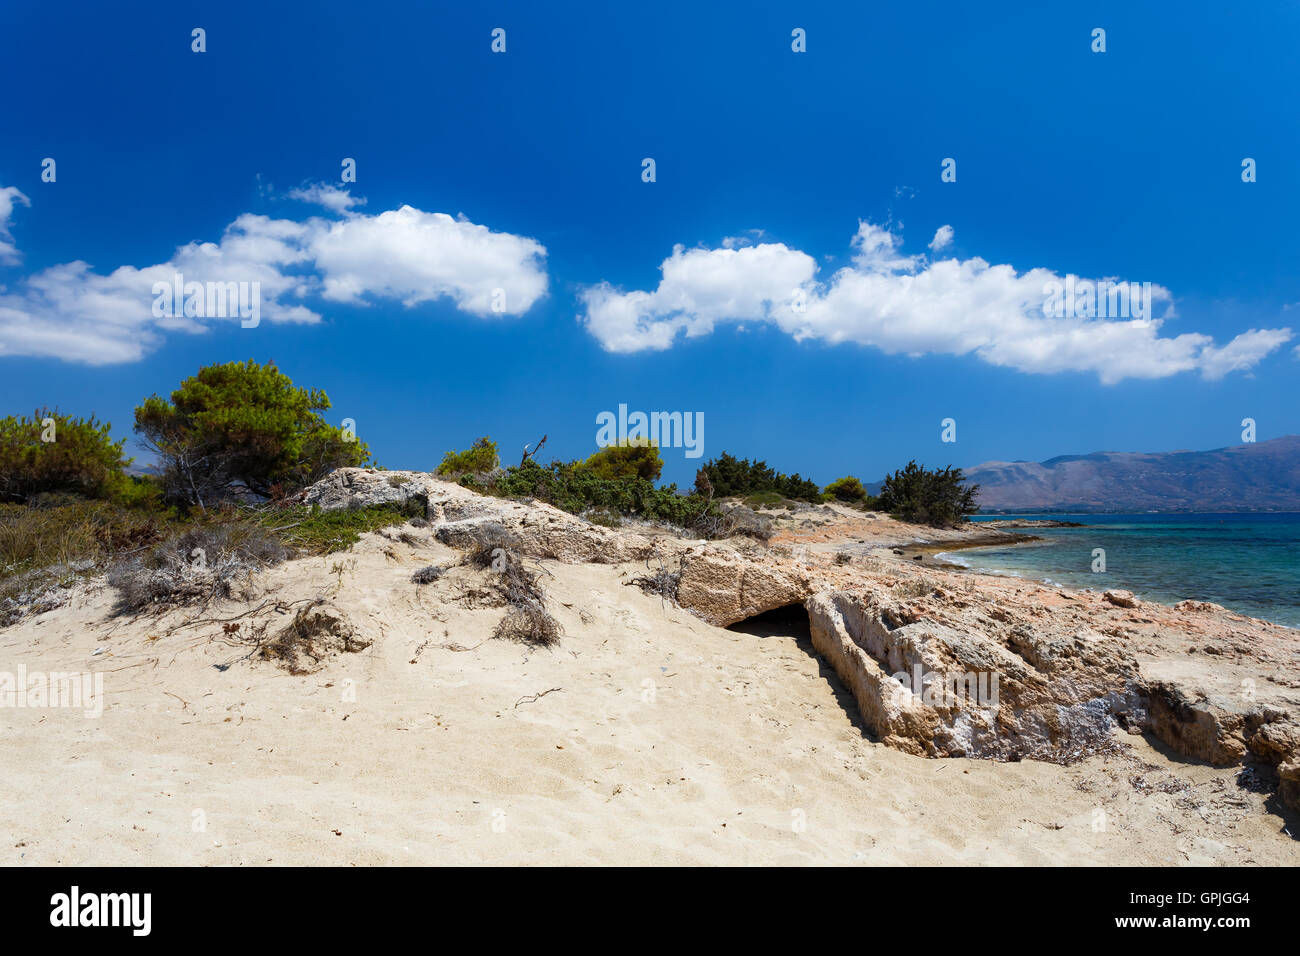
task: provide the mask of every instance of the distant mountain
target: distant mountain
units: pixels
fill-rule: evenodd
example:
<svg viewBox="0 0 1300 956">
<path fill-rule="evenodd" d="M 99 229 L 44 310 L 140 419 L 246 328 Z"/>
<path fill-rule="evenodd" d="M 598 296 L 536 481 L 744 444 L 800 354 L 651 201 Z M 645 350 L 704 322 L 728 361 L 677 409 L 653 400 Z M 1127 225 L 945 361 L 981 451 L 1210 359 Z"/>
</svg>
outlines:
<svg viewBox="0 0 1300 956">
<path fill-rule="evenodd" d="M 965 470 L 967 477 L 981 486 L 979 503 L 983 511 L 1064 511 L 1091 512 L 1198 511 L 1202 512 L 1281 511 L 1300 512 L 1300 435 L 1200 452 L 1136 453 L 1105 452 L 1057 457 L 1043 462 L 988 462 Z"/>
</svg>

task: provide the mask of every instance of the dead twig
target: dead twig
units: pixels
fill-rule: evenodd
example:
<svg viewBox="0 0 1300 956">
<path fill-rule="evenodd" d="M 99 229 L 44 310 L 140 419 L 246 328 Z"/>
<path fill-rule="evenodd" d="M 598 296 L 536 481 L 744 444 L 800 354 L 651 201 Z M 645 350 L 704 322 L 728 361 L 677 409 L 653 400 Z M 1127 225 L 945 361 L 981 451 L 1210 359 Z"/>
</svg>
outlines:
<svg viewBox="0 0 1300 956">
<path fill-rule="evenodd" d="M 513 707 L 517 709 L 522 703 L 528 702 L 529 703 L 534 702 L 551 693 L 561 691 L 562 687 L 554 687 L 534 695 L 527 695 L 519 699 Z"/>
<path fill-rule="evenodd" d="M 544 434 L 535 447 L 531 449 L 526 445 L 521 459 L 520 466 L 522 466 L 529 458 L 534 456 L 539 452 L 546 442 L 548 435 Z"/>
</svg>

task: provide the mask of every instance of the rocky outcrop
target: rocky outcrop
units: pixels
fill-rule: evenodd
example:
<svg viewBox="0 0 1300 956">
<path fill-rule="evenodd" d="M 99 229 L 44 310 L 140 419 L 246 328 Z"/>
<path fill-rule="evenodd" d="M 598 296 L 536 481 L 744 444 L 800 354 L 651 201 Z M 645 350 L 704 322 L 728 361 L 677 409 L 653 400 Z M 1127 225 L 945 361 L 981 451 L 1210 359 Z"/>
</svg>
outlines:
<svg viewBox="0 0 1300 956">
<path fill-rule="evenodd" d="M 816 527 L 777 522 L 774 548 L 736 540 L 704 543 L 650 532 L 606 528 L 541 503 L 493 498 L 422 473 L 342 469 L 303 493 L 302 501 L 329 509 L 395 504 L 426 517 L 438 541 L 464 551 L 496 539 L 521 554 L 569 563 L 661 562 L 655 589 L 712 625 L 727 626 L 768 611 L 802 603 L 808 614 L 814 647 L 852 691 L 866 726 L 889 746 L 918 755 L 1069 761 L 1116 747 L 1115 729 L 1151 733 L 1181 754 L 1221 766 L 1255 763 L 1276 769 L 1281 801 L 1300 811 L 1300 644 L 1293 632 L 1196 600 L 1170 607 L 1140 600 L 1128 591 L 1077 592 L 1011 579 L 963 574 L 892 557 L 885 546 L 900 536 L 889 520 L 830 510 Z M 969 542 L 990 531 L 954 529 L 945 540 Z M 1232 690 L 1249 685 L 1250 700 Z"/>
<path fill-rule="evenodd" d="M 940 588 L 918 600 L 897 600 L 889 586 L 818 592 L 806 601 L 814 647 L 852 692 L 864 722 L 887 745 L 919 755 L 1069 761 L 1114 748 L 1114 731 L 1148 732 L 1184 756 L 1223 767 L 1254 763 L 1277 769 L 1279 799 L 1300 811 L 1300 728 L 1291 711 L 1273 704 L 1201 691 L 1191 675 L 1179 681 L 1146 678 L 1124 632 L 1114 627 L 1109 634 L 1089 626 L 1067 626 L 1041 617 L 1034 605 L 980 607 Z M 1224 663 L 1217 663 L 1207 673 L 1220 676 Z M 1108 593 L 1102 606 L 1119 607 Z M 1207 605 L 1207 614 L 1223 611 Z"/>
<path fill-rule="evenodd" d="M 1263 725 L 1249 740 L 1250 749 L 1264 762 L 1274 765 L 1279 778 L 1278 795 L 1282 802 L 1295 810 L 1300 811 L 1300 724 L 1290 721 L 1278 720 Z"/>
<path fill-rule="evenodd" d="M 1109 747 L 1114 724 L 1138 726 L 1145 717 L 1137 664 L 1112 641 L 1084 632 L 1068 638 L 1042 640 L 1027 630 L 1014 632 L 1009 643 L 979 630 L 957 628 L 925 620 L 907 622 L 907 612 L 871 591 L 818 593 L 807 601 L 813 644 L 853 693 L 866 724 L 887 744 L 907 752 L 927 755 L 1072 760 Z"/>
<path fill-rule="evenodd" d="M 712 546 L 688 552 L 683 556 L 678 591 L 678 603 L 709 623 L 726 626 L 767 611 L 803 602 L 811 592 L 812 586 L 807 572 L 795 567 L 751 560 L 724 546 Z"/>
<path fill-rule="evenodd" d="M 1119 589 L 1106 590 L 1103 594 L 1103 598 L 1114 606 L 1125 608 L 1135 608 L 1137 605 L 1137 601 L 1134 595 L 1131 591 Z"/>
<path fill-rule="evenodd" d="M 1243 707 L 1226 698 L 1195 693 L 1166 681 L 1157 681 L 1149 687 L 1150 705 L 1149 729 L 1181 754 L 1221 766 L 1239 763 L 1253 750 L 1251 742 L 1264 727 L 1285 717 L 1284 713 L 1261 706 Z M 1276 741 L 1278 747 L 1285 748 L 1287 741 L 1283 738 Z M 1283 756 L 1279 755 L 1273 762 L 1279 762 Z"/>
<path fill-rule="evenodd" d="M 1280 800 L 1300 812 L 1300 726 L 1289 712 L 1258 705 L 1245 706 L 1225 697 L 1190 693 L 1184 688 L 1162 681 L 1150 687 L 1150 716 L 1148 728 L 1157 736 L 1182 754 L 1221 766 L 1233 766 L 1253 759 L 1275 769 L 1278 776 Z"/>
<path fill-rule="evenodd" d="M 348 468 L 339 470 L 302 492 L 302 503 L 318 505 L 324 510 L 354 509 L 379 505 L 396 505 L 418 511 L 429 521 L 439 539 L 453 547 L 468 548 L 480 540 L 486 525 L 501 525 L 508 534 L 511 548 L 524 556 L 557 560 L 566 563 L 619 563 L 645 559 L 655 548 L 655 541 L 646 535 L 616 531 L 587 521 L 540 502 L 522 502 L 486 496 L 424 473 Z"/>
</svg>

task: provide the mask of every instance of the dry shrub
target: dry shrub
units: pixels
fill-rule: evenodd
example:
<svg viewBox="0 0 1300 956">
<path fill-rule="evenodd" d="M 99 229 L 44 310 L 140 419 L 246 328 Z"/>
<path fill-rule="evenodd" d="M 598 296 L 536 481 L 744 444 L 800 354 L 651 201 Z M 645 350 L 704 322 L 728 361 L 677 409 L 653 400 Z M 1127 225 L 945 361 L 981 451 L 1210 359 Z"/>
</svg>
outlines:
<svg viewBox="0 0 1300 956">
<path fill-rule="evenodd" d="M 298 610 L 292 621 L 259 647 L 261 659 L 276 661 L 293 675 L 307 674 L 319 669 L 321 662 L 332 654 L 340 652 L 355 653 L 368 648 L 372 642 L 357 638 L 351 626 L 339 611 L 318 603 Z"/>
<path fill-rule="evenodd" d="M 413 582 L 419 584 L 428 584 L 432 583 L 442 576 L 446 569 L 434 565 L 430 565 L 416 571 L 412 576 Z"/>
<path fill-rule="evenodd" d="M 282 543 L 251 523 L 193 527 L 140 558 L 116 566 L 108 573 L 108 583 L 119 592 L 115 613 L 134 613 L 150 608 L 164 609 L 207 602 L 231 596 L 235 582 L 289 557 Z"/>
<path fill-rule="evenodd" d="M 773 523 L 771 518 L 759 514 L 750 508 L 742 505 L 737 505 L 725 511 L 722 516 L 722 536 L 728 537 L 737 536 L 747 536 L 763 542 L 769 541 L 773 534 Z"/>
<path fill-rule="evenodd" d="M 462 562 L 472 567 L 494 572 L 497 577 L 491 593 L 473 589 L 461 598 L 472 599 L 475 606 L 493 604 L 507 606 L 506 613 L 495 629 L 494 636 L 537 646 L 555 646 L 563 633 L 562 625 L 546 610 L 544 592 L 535 573 L 526 567 L 514 549 L 517 540 L 504 526 L 494 522 L 467 522 L 455 525 L 445 525 L 437 531 L 440 542 L 468 551 Z"/>
<path fill-rule="evenodd" d="M 493 635 L 536 646 L 552 646 L 557 644 L 563 632 L 560 623 L 546 610 L 544 593 L 535 573 L 526 568 L 516 554 L 498 547 L 491 549 L 490 566 L 499 574 L 495 587 L 509 608 L 495 630 Z M 472 560 L 479 556 L 477 551 Z"/>
<path fill-rule="evenodd" d="M 92 561 L 80 561 L 30 571 L 0 580 L 0 628 L 11 626 L 25 618 L 54 610 L 66 604 L 76 583 L 84 578 L 95 567 Z"/>
<path fill-rule="evenodd" d="M 442 525 L 436 532 L 436 538 L 440 543 L 469 553 L 466 562 L 480 568 L 490 566 L 494 549 L 510 550 L 516 548 L 516 538 L 500 523 L 488 521 L 461 521 Z"/>
<path fill-rule="evenodd" d="M 677 602 L 681 576 L 685 563 L 680 558 L 677 570 L 671 571 L 659 560 L 657 569 L 652 568 L 648 558 L 645 565 L 652 573 L 635 577 L 623 583 L 640 587 L 644 593 L 658 595 L 665 599 Z"/>
<path fill-rule="evenodd" d="M 511 605 L 495 629 L 493 636 L 531 645 L 547 647 L 557 645 L 563 632 L 558 621 L 545 609 L 540 600 Z"/>
</svg>

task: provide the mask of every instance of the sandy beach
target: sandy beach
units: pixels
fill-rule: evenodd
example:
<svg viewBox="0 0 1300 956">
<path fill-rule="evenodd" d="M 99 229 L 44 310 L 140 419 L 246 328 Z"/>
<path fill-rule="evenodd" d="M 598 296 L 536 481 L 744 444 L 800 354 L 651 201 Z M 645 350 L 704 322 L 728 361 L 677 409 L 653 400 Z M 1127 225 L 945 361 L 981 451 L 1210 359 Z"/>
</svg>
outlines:
<svg viewBox="0 0 1300 956">
<path fill-rule="evenodd" d="M 65 605 L 0 632 L 0 670 L 100 672 L 105 676 L 102 717 L 67 708 L 5 709 L 0 727 L 6 756 L 0 834 L 9 865 L 162 863 L 211 865 L 464 863 L 581 864 L 1297 864 L 1296 815 L 1266 786 L 1241 786 L 1241 768 L 1188 758 L 1150 734 L 1116 733 L 1117 748 L 1074 763 L 918 757 L 882 743 L 863 720 L 851 692 L 810 642 L 807 614 L 774 609 L 727 628 L 627 582 L 645 571 L 645 560 L 596 563 L 534 558 L 564 637 L 552 650 L 491 638 L 501 612 L 474 597 L 483 575 L 438 539 L 433 527 L 368 535 L 347 553 L 287 562 L 248 583 L 248 593 L 214 607 L 114 618 L 112 589 L 93 583 Z M 255 620 L 285 621 L 298 606 L 320 600 L 343 611 L 369 647 L 327 656 L 312 673 L 295 674 L 252 653 L 237 629 Z M 813 562 L 845 541 L 875 549 L 866 559 L 895 576 L 923 573 L 891 552 L 905 531 L 886 518 L 825 509 L 808 525 L 793 517 L 763 550 L 807 549 Z M 1153 638 L 1140 649 L 1144 667 L 1169 679 L 1202 665 Z M 923 574 L 972 582 L 985 596 L 1013 594 L 1015 583 L 927 566 Z M 433 563 L 450 569 L 431 585 L 412 584 L 412 572 Z M 1224 667 L 1224 681 L 1237 680 L 1234 661 L 1199 655 Z M 1296 701 L 1300 682 L 1275 691 Z M 1277 652 L 1295 657 L 1296 644 L 1278 643 Z M 826 576 L 856 573 L 827 563 Z"/>
</svg>

